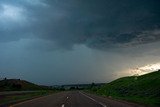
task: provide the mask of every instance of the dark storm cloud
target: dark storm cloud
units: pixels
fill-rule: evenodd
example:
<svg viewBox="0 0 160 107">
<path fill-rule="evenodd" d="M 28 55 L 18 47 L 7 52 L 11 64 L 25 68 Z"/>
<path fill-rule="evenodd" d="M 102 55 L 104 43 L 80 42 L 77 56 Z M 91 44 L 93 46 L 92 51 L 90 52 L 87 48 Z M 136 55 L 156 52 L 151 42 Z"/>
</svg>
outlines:
<svg viewBox="0 0 160 107">
<path fill-rule="evenodd" d="M 122 76 L 133 75 L 128 69 L 132 69 L 142 67 L 149 64 L 159 63 L 160 57 L 159 58 L 160 50 L 159 46 L 160 44 L 160 4 L 159 0 L 0 0 L 0 71 L 1 77 L 14 78 L 22 78 L 26 80 L 34 81 L 34 83 L 51 84 L 77 83 L 104 82 L 109 81 Z M 106 51 L 100 51 L 102 50 L 108 50 Z"/>
<path fill-rule="evenodd" d="M 0 41 L 10 41 L 17 40 L 23 38 L 30 38 L 30 37 L 49 40 L 54 42 L 58 47 L 65 48 L 72 48 L 73 45 L 78 44 L 84 44 L 92 48 L 103 49 L 114 47 L 121 47 L 130 46 L 160 41 L 160 1 L 158 0 L 111 0 L 34 0 L 36 1 L 28 0 L 0 0 L 0 6 L 1 12 L 10 12 L 6 9 L 11 9 L 16 11 L 13 17 L 5 16 L 9 18 L 2 17 L 7 14 L 1 14 L 0 17 L 1 21 L 0 28 Z"/>
</svg>

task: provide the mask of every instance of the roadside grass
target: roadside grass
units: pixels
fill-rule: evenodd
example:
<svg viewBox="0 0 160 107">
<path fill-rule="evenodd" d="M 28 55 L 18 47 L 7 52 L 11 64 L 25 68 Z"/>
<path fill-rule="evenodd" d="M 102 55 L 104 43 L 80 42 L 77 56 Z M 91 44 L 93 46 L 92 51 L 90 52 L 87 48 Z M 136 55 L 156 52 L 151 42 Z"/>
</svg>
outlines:
<svg viewBox="0 0 160 107">
<path fill-rule="evenodd" d="M 120 100 L 122 100 L 131 101 L 137 103 L 152 107 L 158 107 L 160 104 L 160 99 L 156 98 L 145 97 L 133 96 L 127 96 L 125 97 L 113 97 Z"/>
<path fill-rule="evenodd" d="M 88 90 L 89 92 L 103 96 L 106 96 L 111 98 L 114 99 L 124 100 L 141 104 L 148 106 L 159 107 L 160 103 L 160 71 L 156 71 L 145 75 L 139 76 L 133 76 L 120 78 L 104 85 L 99 87 L 93 86 L 95 87 L 90 87 Z"/>
<path fill-rule="evenodd" d="M 39 91 L 31 93 L 20 94 L 10 95 L 4 96 L 0 96 L 0 106 L 2 106 L 12 104 L 23 101 L 35 98 L 47 95 L 52 94 L 58 91 L 47 90 L 43 90 L 45 91 Z"/>
<path fill-rule="evenodd" d="M 135 96 L 126 96 L 120 97 L 116 96 L 112 96 L 112 99 L 123 100 L 123 101 L 127 101 L 140 104 L 141 105 L 143 105 L 151 107 L 159 107 L 160 103 L 160 99 L 158 98 L 145 97 Z"/>
<path fill-rule="evenodd" d="M 160 103 L 160 98 L 158 97 L 151 97 L 137 96 L 130 96 L 132 95 L 124 96 L 119 94 L 115 92 L 110 92 L 110 94 L 107 94 L 103 92 L 101 92 L 90 90 L 85 90 L 85 92 L 98 95 L 101 96 L 103 96 L 111 99 L 123 101 L 126 101 L 141 104 L 139 105 L 143 105 L 149 107 L 159 107 Z"/>
</svg>

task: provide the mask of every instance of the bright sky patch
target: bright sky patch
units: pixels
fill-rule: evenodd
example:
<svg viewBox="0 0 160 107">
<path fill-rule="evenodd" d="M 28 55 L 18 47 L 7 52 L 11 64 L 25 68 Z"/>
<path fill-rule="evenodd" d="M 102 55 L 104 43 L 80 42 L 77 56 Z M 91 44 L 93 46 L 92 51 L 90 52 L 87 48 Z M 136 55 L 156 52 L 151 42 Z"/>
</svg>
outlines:
<svg viewBox="0 0 160 107">
<path fill-rule="evenodd" d="M 0 18 L 4 20 L 13 21 L 17 21 L 15 22 L 20 21 L 25 19 L 25 18 L 23 14 L 22 14 L 24 11 L 22 8 L 10 5 L 3 4 L 2 7 L 2 12 L 0 14 Z"/>
</svg>

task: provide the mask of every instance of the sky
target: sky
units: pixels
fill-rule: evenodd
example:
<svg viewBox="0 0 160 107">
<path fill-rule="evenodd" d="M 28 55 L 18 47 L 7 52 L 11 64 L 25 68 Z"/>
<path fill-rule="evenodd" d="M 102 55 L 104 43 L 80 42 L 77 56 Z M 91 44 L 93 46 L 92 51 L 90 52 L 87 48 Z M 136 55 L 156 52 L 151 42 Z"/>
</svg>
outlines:
<svg viewBox="0 0 160 107">
<path fill-rule="evenodd" d="M 0 0 L 0 78 L 18 78 L 39 84 L 47 85 L 89 83 L 109 82 L 120 77 L 134 75 L 139 75 L 160 69 L 160 0 Z"/>
</svg>

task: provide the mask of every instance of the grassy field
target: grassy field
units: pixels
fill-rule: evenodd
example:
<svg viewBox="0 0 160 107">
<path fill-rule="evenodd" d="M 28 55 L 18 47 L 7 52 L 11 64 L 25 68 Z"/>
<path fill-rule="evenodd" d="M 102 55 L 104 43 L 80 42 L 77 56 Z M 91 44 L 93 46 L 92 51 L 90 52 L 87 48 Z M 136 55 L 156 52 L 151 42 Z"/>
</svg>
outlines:
<svg viewBox="0 0 160 107">
<path fill-rule="evenodd" d="M 5 105 L 7 105 L 19 102 L 34 98 L 47 95 L 55 93 L 57 91 L 42 90 L 44 91 L 39 91 L 31 93 L 19 94 L 10 95 L 0 96 L 0 106 Z"/>
<path fill-rule="evenodd" d="M 49 87 L 41 86 L 35 84 L 24 80 L 16 79 L 2 79 L 4 80 L 0 80 L 0 91 L 17 91 L 32 90 L 40 90 L 49 89 Z"/>
<path fill-rule="evenodd" d="M 160 71 L 155 71 L 157 72 L 154 72 L 140 76 L 133 76 L 120 78 L 116 80 L 106 84 L 100 87 L 97 87 L 95 86 L 89 89 L 90 92 L 98 94 L 103 96 L 107 96 L 112 98 L 125 100 L 134 102 L 150 106 L 155 106 L 155 107 L 160 105 Z"/>
<path fill-rule="evenodd" d="M 4 78 L 3 80 L 0 80 L 0 92 L 4 93 L 3 92 L 7 93 L 8 94 L 0 94 L 0 106 L 5 105 L 6 105 L 19 102 L 34 98 L 47 95 L 50 94 L 60 91 L 60 89 L 56 89 L 48 86 L 43 86 L 32 83 L 24 80 L 16 79 L 8 79 Z M 8 92 L 14 92 L 11 94 Z M 16 92 L 20 92 L 21 93 L 16 93 Z M 25 92 L 22 92 L 23 91 Z"/>
</svg>

